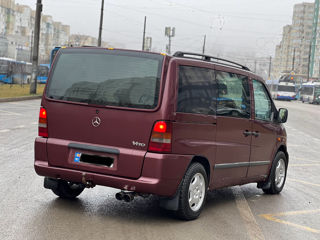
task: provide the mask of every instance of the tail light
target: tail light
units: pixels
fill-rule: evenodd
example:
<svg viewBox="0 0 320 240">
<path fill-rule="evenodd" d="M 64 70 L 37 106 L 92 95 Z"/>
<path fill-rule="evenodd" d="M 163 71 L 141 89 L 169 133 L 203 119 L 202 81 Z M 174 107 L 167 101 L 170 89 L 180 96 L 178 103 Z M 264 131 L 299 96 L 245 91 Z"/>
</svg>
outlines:
<svg viewBox="0 0 320 240">
<path fill-rule="evenodd" d="M 154 124 L 149 144 L 148 151 L 154 152 L 158 152 L 167 153 L 171 152 L 171 148 L 172 144 L 171 145 L 172 139 L 172 125 L 170 122 L 166 121 L 158 121 Z"/>
<path fill-rule="evenodd" d="M 39 118 L 38 131 L 38 135 L 42 137 L 46 137 L 47 139 L 48 135 L 47 120 L 47 113 L 45 108 L 41 107 L 40 110 Z"/>
</svg>

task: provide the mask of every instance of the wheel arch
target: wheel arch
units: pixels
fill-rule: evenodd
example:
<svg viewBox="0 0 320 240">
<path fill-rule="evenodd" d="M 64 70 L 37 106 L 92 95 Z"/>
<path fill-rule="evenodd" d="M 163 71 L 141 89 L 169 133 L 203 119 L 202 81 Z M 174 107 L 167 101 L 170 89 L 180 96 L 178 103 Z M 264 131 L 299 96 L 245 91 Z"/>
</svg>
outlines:
<svg viewBox="0 0 320 240">
<path fill-rule="evenodd" d="M 181 184 L 183 180 L 184 177 L 182 177 L 182 178 L 175 194 L 173 197 L 164 197 L 160 199 L 160 207 L 161 207 L 168 210 L 177 211 L 179 207 L 180 192 L 179 189 L 181 188 Z M 193 163 L 199 163 L 203 166 L 205 170 L 207 175 L 208 185 L 210 184 L 211 171 L 210 164 L 209 160 L 205 157 L 203 156 L 195 155 L 193 156 L 192 156 L 191 160 L 185 171 L 186 172 Z"/>
<path fill-rule="evenodd" d="M 287 151 L 287 146 L 285 145 L 281 145 L 277 148 L 279 149 L 277 150 L 275 155 L 276 157 L 277 153 L 281 151 L 284 152 L 284 153 L 286 157 L 286 163 L 288 167 L 289 159 L 289 155 Z"/>
<path fill-rule="evenodd" d="M 196 163 L 196 162 L 202 164 L 205 169 L 207 176 L 208 182 L 210 182 L 211 172 L 211 167 L 209 161 L 206 157 L 197 155 L 195 155 L 191 160 L 191 161 L 188 167 L 188 168 L 192 165 L 190 164 Z"/>
<path fill-rule="evenodd" d="M 270 178 L 272 167 L 274 161 L 276 157 L 279 152 L 283 152 L 285 154 L 286 158 L 286 164 L 288 168 L 289 159 L 289 155 L 287 151 L 287 146 L 283 144 L 279 146 L 275 152 L 274 157 L 271 162 L 270 167 L 268 171 L 268 175 L 266 180 L 263 182 L 258 182 L 258 183 L 257 187 L 260 188 L 265 189 L 270 188 L 271 181 Z"/>
</svg>

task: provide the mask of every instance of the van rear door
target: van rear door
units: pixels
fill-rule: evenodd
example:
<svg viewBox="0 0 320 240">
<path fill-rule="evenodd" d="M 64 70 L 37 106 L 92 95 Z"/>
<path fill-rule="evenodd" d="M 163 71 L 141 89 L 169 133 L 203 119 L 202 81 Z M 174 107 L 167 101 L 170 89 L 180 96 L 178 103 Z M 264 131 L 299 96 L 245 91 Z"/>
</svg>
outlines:
<svg viewBox="0 0 320 240">
<path fill-rule="evenodd" d="M 47 148 L 49 165 L 88 171 L 132 178 L 140 177 L 144 157 L 147 151 L 148 143 L 154 122 L 160 118 L 158 109 L 162 75 L 163 55 L 129 51 L 84 48 L 63 49 L 59 52 L 53 68 L 42 104 L 47 111 L 48 135 Z"/>
</svg>

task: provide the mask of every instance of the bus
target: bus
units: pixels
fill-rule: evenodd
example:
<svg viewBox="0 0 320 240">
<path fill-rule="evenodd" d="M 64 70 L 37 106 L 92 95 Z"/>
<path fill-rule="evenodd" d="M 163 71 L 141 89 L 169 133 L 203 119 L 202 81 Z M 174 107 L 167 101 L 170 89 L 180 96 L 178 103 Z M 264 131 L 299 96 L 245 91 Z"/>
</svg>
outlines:
<svg viewBox="0 0 320 240">
<path fill-rule="evenodd" d="M 40 83 L 45 84 L 47 81 L 49 71 L 50 67 L 50 64 L 40 64 L 38 67 L 37 78 L 37 82 Z"/>
<path fill-rule="evenodd" d="M 280 76 L 279 81 L 280 82 L 290 82 L 296 84 L 298 84 L 304 81 L 306 77 L 305 75 L 299 74 L 284 74 Z"/>
<path fill-rule="evenodd" d="M 23 84 L 30 83 L 32 70 L 32 64 L 27 62 L 21 61 L 17 61 L 13 59 L 8 58 L 0 57 L 0 82 L 10 84 Z"/>
<path fill-rule="evenodd" d="M 57 53 L 61 47 L 56 47 L 51 51 L 50 60 L 50 66 L 51 66 Z"/>
<path fill-rule="evenodd" d="M 306 102 L 310 103 L 311 104 L 319 104 L 320 102 L 320 82 L 311 82 L 307 83 L 303 83 L 299 91 L 300 93 L 300 99 L 303 103 Z"/>
<path fill-rule="evenodd" d="M 291 82 L 279 82 L 277 89 L 276 99 L 279 100 L 286 100 L 290 101 L 292 100 L 296 100 L 296 93 L 297 95 L 295 83 Z"/>
</svg>

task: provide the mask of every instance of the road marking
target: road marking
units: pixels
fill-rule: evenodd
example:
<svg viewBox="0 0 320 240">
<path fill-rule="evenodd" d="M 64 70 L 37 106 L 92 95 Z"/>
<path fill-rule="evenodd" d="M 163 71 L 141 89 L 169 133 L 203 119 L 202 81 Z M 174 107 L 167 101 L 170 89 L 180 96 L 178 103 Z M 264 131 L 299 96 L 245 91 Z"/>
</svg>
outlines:
<svg viewBox="0 0 320 240">
<path fill-rule="evenodd" d="M 320 161 L 311 160 L 303 159 L 305 158 L 294 157 L 290 157 L 290 160 L 294 159 L 295 160 L 301 160 L 307 162 L 316 163 L 320 163 Z M 291 165 L 290 163 L 289 165 Z"/>
<path fill-rule="evenodd" d="M 17 127 L 9 129 L 4 129 L 0 130 L 0 134 L 1 133 L 9 132 L 13 130 L 21 129 L 25 128 L 25 125 L 18 125 Z"/>
<path fill-rule="evenodd" d="M 265 220 L 273 221 L 279 223 L 285 224 L 291 226 L 310 232 L 316 233 L 320 233 L 320 230 L 315 229 L 305 226 L 297 224 L 277 218 L 275 217 L 286 216 L 293 216 L 306 214 L 319 213 L 320 211 L 320 209 L 316 209 L 317 210 L 294 211 L 286 212 L 283 212 L 275 214 L 264 214 L 258 215 L 261 217 L 267 219 Z"/>
<path fill-rule="evenodd" d="M 289 167 L 301 167 L 316 166 L 320 166 L 320 163 L 312 163 L 314 164 L 311 163 L 309 164 L 290 164 Z"/>
<path fill-rule="evenodd" d="M 239 212 L 241 216 L 245 223 L 246 228 L 250 239 L 255 240 L 263 240 L 265 239 L 261 229 L 256 221 L 255 217 L 254 217 L 246 199 L 243 194 L 241 188 L 237 186 L 237 187 L 232 188 L 232 191 L 235 197 L 236 204 Z"/>
<path fill-rule="evenodd" d="M 0 110 L 0 112 L 1 112 L 11 115 L 20 116 L 21 114 L 13 112 L 6 111 L 4 110 Z"/>
<path fill-rule="evenodd" d="M 0 133 L 3 133 L 11 131 L 8 129 L 2 129 L 4 130 L 0 130 Z"/>
<path fill-rule="evenodd" d="M 9 104 L 14 105 L 20 107 L 27 107 L 25 106 L 30 107 L 35 107 L 38 105 L 34 104 L 30 103 L 32 104 L 28 104 L 24 101 L 22 102 L 9 102 Z"/>
<path fill-rule="evenodd" d="M 295 147 L 293 148 L 298 147 L 300 148 L 303 147 L 302 145 L 292 144 L 290 144 L 289 142 L 288 147 L 292 148 L 290 147 Z"/>
<path fill-rule="evenodd" d="M 300 183 L 308 185 L 320 187 L 320 184 L 312 183 L 300 180 L 290 178 L 287 180 Z"/>
</svg>

